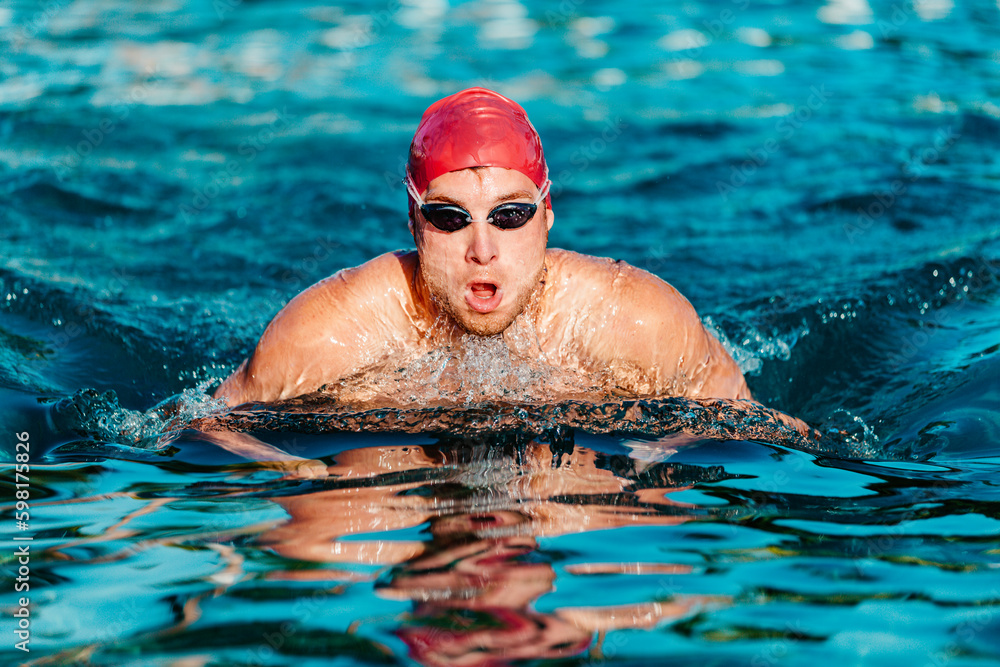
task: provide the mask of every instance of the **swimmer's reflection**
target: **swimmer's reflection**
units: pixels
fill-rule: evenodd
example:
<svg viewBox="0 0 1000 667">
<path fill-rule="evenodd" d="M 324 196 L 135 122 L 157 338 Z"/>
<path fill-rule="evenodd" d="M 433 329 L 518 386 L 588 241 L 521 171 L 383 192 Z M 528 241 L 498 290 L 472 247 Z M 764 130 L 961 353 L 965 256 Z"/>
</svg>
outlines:
<svg viewBox="0 0 1000 667">
<path fill-rule="evenodd" d="M 494 665 L 520 659 L 559 658 L 600 650 L 600 638 L 608 629 L 650 627 L 723 600 L 702 596 L 645 601 L 623 606 L 562 608 L 546 614 L 533 609 L 533 603 L 556 586 L 555 556 L 541 550 L 537 538 L 620 526 L 677 524 L 696 517 L 698 509 L 669 499 L 669 492 L 691 487 L 694 482 L 722 478 L 722 470 L 658 464 L 648 466 L 622 455 L 609 456 L 578 446 L 566 440 L 477 443 L 454 440 L 432 446 L 364 448 L 341 453 L 329 470 L 335 488 L 278 500 L 290 514 L 290 520 L 262 538 L 274 551 L 297 559 L 391 565 L 375 587 L 380 596 L 413 601 L 412 613 L 403 621 L 396 634 L 406 642 L 413 658 L 426 665 Z M 570 564 L 563 568 L 572 574 L 683 574 L 690 569 L 669 563 Z M 415 527 L 425 525 L 426 540 L 357 539 L 363 535 Z M 628 561 L 627 545 L 623 545 L 622 561 Z"/>
<path fill-rule="evenodd" d="M 442 517 L 431 522 L 430 530 L 433 540 L 425 553 L 393 569 L 377 589 L 382 596 L 414 601 L 412 616 L 404 621 L 397 633 L 407 644 L 414 659 L 425 665 L 489 664 L 517 659 L 567 657 L 586 651 L 592 640 L 591 630 L 558 613 L 543 614 L 530 607 L 539 597 L 553 590 L 556 574 L 550 563 L 534 559 L 538 549 L 537 539 L 530 535 L 517 533 L 530 528 L 531 518 L 519 512 L 496 511 L 479 514 L 465 514 Z"/>
</svg>

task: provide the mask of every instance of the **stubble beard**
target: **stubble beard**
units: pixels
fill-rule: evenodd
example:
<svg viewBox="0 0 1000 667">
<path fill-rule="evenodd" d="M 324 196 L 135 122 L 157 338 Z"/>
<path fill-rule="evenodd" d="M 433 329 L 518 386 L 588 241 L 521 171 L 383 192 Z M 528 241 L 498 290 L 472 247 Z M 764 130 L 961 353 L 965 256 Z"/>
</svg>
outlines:
<svg viewBox="0 0 1000 667">
<path fill-rule="evenodd" d="M 508 329 L 518 316 L 522 314 L 539 290 L 545 269 L 543 261 L 530 281 L 517 285 L 517 291 L 513 309 L 502 313 L 495 311 L 488 313 L 470 313 L 464 299 L 464 293 L 457 296 L 461 302 L 455 303 L 454 296 L 447 287 L 426 274 L 422 262 L 419 268 L 421 277 L 428 289 L 432 301 L 441 310 L 460 328 L 467 333 L 479 336 L 491 336 L 499 334 Z"/>
</svg>

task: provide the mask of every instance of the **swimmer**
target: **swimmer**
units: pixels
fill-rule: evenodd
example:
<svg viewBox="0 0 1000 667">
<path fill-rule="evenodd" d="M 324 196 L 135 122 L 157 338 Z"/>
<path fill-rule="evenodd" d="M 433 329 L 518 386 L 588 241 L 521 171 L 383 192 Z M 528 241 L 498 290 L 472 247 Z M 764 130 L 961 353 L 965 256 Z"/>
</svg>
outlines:
<svg viewBox="0 0 1000 667">
<path fill-rule="evenodd" d="M 540 138 L 522 108 L 512 100 L 484 88 L 470 88 L 435 102 L 423 115 L 411 144 L 405 182 L 409 195 L 409 227 L 417 250 L 388 253 L 320 281 L 291 300 L 269 324 L 253 352 L 214 393 L 231 407 L 248 402 L 273 402 L 315 392 L 325 385 L 360 375 L 468 335 L 515 340 L 514 332 L 530 332 L 531 347 L 517 351 L 586 379 L 598 374 L 622 394 L 657 397 L 752 399 L 739 366 L 703 325 L 692 305 L 666 281 L 625 263 L 546 247 L 554 220 L 547 167 Z"/>
</svg>

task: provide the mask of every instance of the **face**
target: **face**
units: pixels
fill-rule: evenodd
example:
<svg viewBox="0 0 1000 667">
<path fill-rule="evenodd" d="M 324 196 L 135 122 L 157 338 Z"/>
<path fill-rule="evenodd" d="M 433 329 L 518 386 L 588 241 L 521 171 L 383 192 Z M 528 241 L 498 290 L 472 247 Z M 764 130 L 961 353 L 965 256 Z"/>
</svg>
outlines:
<svg viewBox="0 0 1000 667">
<path fill-rule="evenodd" d="M 471 214 L 473 222 L 460 230 L 449 232 L 440 231 L 424 219 L 419 209 L 415 210 L 414 231 L 422 276 L 436 302 L 467 332 L 479 335 L 493 335 L 504 331 L 525 308 L 539 282 L 543 268 L 548 232 L 554 221 L 552 211 L 542 202 L 533 218 L 521 228 L 504 230 L 485 222 L 492 209 L 506 202 L 532 203 L 539 191 L 529 177 L 515 170 L 493 167 L 484 167 L 447 173 L 431 181 L 423 198 L 427 204 L 442 203 L 460 206 Z"/>
</svg>

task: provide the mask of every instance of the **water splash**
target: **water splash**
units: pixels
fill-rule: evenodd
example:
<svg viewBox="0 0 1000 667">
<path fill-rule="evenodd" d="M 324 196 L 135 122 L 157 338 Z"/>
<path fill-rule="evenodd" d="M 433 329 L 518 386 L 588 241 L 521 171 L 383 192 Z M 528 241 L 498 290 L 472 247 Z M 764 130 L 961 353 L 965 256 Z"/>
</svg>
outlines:
<svg viewBox="0 0 1000 667">
<path fill-rule="evenodd" d="M 121 406 L 114 391 L 99 392 L 93 389 L 82 389 L 70 396 L 57 401 L 51 408 L 50 417 L 55 430 L 62 432 L 73 432 L 100 441 L 146 450 L 159 450 L 165 448 L 176 432 L 187 427 L 192 422 L 220 412 L 227 407 L 224 401 L 215 399 L 204 392 L 213 381 L 205 381 L 165 400 L 148 411 L 131 410 Z"/>
<path fill-rule="evenodd" d="M 744 400 L 668 398 L 618 399 L 604 401 L 570 400 L 554 403 L 485 402 L 475 405 L 443 405 L 403 409 L 388 407 L 360 410 L 334 402 L 322 394 L 313 394 L 273 404 L 248 404 L 237 409 L 197 420 L 192 426 L 204 430 L 229 430 L 247 432 L 291 431 L 303 433 L 354 432 L 391 432 L 441 434 L 462 437 L 476 437 L 499 432 L 514 432 L 540 435 L 570 427 L 595 434 L 612 434 L 655 438 L 680 433 L 716 440 L 753 440 L 835 455 L 838 449 L 836 443 L 827 443 L 822 433 L 812 430 L 804 435 L 786 422 L 784 415 L 753 402 Z"/>
<path fill-rule="evenodd" d="M 430 356 L 429 362 L 436 367 L 433 384 L 421 384 L 434 395 L 425 392 L 420 398 L 434 400 L 454 400 L 469 404 L 490 400 L 526 399 L 534 394 L 551 376 L 553 369 L 529 359 L 513 356 L 507 343 L 501 335 L 484 337 L 467 335 L 461 338 L 458 343 Z M 412 379 L 419 379 L 419 367 L 428 363 L 419 360 L 413 367 L 403 370 Z"/>
<path fill-rule="evenodd" d="M 773 329 L 769 335 L 752 324 L 746 324 L 731 338 L 726 335 L 720 324 L 716 323 L 711 316 L 705 316 L 703 322 L 707 329 L 719 339 L 725 349 L 734 358 L 744 375 L 756 375 L 760 373 L 766 360 L 775 359 L 787 362 L 791 357 L 791 350 L 801 338 L 809 334 L 810 330 L 806 321 L 802 320 L 801 326 L 786 333 L 780 333 Z"/>
<path fill-rule="evenodd" d="M 614 395 L 610 382 L 601 374 L 589 374 L 548 365 L 531 345 L 530 332 L 508 333 L 492 336 L 461 335 L 447 344 L 438 345 L 402 360 L 394 360 L 321 388 L 326 400 L 358 407 L 412 407 L 442 405 L 474 405 L 491 401 L 532 402 L 553 401 L 569 397 L 607 398 Z"/>
<path fill-rule="evenodd" d="M 882 451 L 879 438 L 873 429 L 861 418 L 844 409 L 838 409 L 831 414 L 821 427 L 821 431 L 838 444 L 838 456 L 850 458 L 869 459 L 878 458 Z"/>
</svg>

